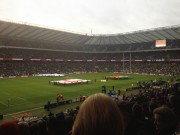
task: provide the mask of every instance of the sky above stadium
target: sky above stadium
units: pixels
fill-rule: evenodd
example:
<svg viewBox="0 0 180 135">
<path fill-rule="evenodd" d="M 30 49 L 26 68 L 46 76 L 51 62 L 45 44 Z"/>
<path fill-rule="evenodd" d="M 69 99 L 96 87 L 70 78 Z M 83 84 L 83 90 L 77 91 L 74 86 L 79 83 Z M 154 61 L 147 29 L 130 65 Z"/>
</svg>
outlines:
<svg viewBox="0 0 180 135">
<path fill-rule="evenodd" d="M 180 24 L 180 0 L 0 0 L 0 20 L 10 20 L 32 24 L 39 25 L 66 31 L 75 32 L 86 34 L 115 34 L 149 29 L 169 26 L 178 25 Z"/>
</svg>

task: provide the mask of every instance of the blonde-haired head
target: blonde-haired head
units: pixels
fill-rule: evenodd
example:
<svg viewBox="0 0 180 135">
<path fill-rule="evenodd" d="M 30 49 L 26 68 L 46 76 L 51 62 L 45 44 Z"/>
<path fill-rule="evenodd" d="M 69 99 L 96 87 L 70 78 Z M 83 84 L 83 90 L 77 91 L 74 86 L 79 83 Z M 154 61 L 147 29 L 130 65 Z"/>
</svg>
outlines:
<svg viewBox="0 0 180 135">
<path fill-rule="evenodd" d="M 108 96 L 104 94 L 100 93 L 89 96 L 84 102 L 83 102 L 78 113 L 72 129 L 72 135 L 123 135 L 123 131 L 124 127 L 122 115 L 116 103 Z"/>
</svg>

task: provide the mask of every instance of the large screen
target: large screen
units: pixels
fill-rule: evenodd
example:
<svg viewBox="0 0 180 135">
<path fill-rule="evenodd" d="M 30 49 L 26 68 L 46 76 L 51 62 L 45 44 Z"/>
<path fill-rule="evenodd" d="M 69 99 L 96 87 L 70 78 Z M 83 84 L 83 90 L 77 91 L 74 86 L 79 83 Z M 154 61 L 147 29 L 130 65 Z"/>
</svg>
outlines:
<svg viewBox="0 0 180 135">
<path fill-rule="evenodd" d="M 158 47 L 166 47 L 166 40 L 156 40 L 155 46 Z"/>
</svg>

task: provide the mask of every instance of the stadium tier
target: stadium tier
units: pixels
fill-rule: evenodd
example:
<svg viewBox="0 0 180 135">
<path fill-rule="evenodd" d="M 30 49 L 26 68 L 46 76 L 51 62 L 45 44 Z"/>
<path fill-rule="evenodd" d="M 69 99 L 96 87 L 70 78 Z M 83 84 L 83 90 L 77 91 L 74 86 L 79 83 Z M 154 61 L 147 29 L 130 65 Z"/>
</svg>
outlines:
<svg viewBox="0 0 180 135">
<path fill-rule="evenodd" d="M 32 76 L 35 74 L 55 74 L 53 73 L 61 74 L 65 74 L 79 72 L 113 72 L 136 73 L 159 74 L 170 75 L 179 75 L 180 63 L 179 50 L 170 50 L 135 52 L 128 52 L 96 53 L 92 53 L 80 52 L 82 53 L 74 52 L 63 52 L 43 50 L 20 49 L 10 48 L 0 48 L 0 67 L 1 65 L 0 75 L 1 77 L 14 76 Z"/>
</svg>

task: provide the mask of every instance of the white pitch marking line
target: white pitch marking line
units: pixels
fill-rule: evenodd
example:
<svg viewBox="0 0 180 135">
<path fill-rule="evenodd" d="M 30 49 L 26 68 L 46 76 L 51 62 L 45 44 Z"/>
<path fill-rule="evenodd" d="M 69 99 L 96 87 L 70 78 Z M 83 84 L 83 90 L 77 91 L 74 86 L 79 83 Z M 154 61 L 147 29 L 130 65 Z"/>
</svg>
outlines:
<svg viewBox="0 0 180 135">
<path fill-rule="evenodd" d="M 23 100 L 24 101 L 28 101 L 25 99 L 20 97 L 16 97 L 19 99 Z"/>
<path fill-rule="evenodd" d="M 8 106 L 8 105 L 2 102 L 0 102 L 0 104 L 7 106 Z"/>
<path fill-rule="evenodd" d="M 38 108 L 37 108 L 26 110 L 18 112 L 5 115 L 3 116 L 7 116 L 16 114 L 23 113 L 29 111 L 37 110 L 42 108 L 44 107 L 40 107 Z"/>
</svg>

